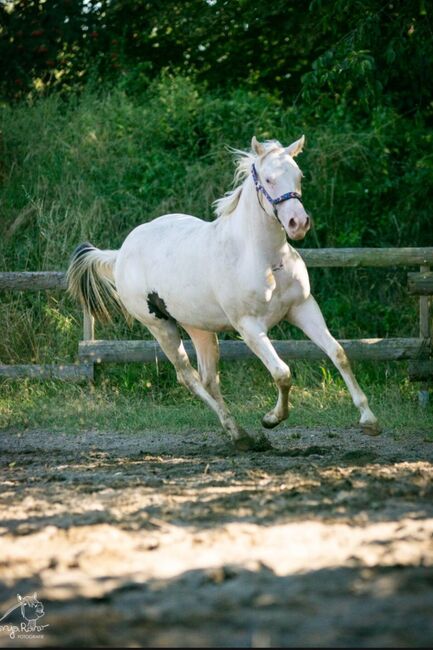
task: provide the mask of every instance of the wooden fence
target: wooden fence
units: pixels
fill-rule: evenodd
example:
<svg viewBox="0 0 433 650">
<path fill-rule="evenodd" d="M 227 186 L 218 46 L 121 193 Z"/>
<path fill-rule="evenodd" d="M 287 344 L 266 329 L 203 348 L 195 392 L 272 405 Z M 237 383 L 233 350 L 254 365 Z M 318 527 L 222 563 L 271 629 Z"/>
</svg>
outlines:
<svg viewBox="0 0 433 650">
<path fill-rule="evenodd" d="M 430 309 L 431 296 L 433 292 L 433 273 L 429 270 L 433 262 L 433 247 L 425 248 L 390 248 L 304 249 L 299 251 L 308 267 L 419 267 L 419 272 L 408 272 L 408 291 L 419 296 L 419 336 L 415 338 L 358 339 L 340 341 L 351 359 L 362 360 L 410 360 L 409 371 L 411 379 L 423 382 L 419 400 L 424 401 L 428 400 L 427 381 L 433 380 L 432 327 Z M 145 363 L 166 358 L 156 341 L 95 341 L 93 319 L 88 313 L 83 312 L 83 338 L 78 347 L 78 363 L 71 365 L 0 365 L 0 376 L 16 378 L 20 377 L 57 378 L 74 381 L 92 380 L 95 363 L 136 361 Z M 66 277 L 64 272 L 11 272 L 0 274 L 0 290 L 26 291 L 45 290 L 66 290 Z M 320 359 L 326 355 L 311 341 L 274 341 L 277 351 L 284 359 Z M 254 355 L 242 341 L 221 341 L 220 346 L 221 358 L 226 359 L 243 359 Z M 196 357 L 191 342 L 186 341 L 185 346 L 191 357 Z"/>
</svg>

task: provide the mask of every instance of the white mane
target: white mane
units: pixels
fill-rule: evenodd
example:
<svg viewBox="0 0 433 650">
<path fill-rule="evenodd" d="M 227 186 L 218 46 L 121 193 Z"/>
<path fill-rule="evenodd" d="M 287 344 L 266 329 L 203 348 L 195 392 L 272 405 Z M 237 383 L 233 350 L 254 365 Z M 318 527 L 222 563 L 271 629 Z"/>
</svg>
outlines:
<svg viewBox="0 0 433 650">
<path fill-rule="evenodd" d="M 235 155 L 236 165 L 236 170 L 234 176 L 233 183 L 236 187 L 232 191 L 226 192 L 224 196 L 214 201 L 215 212 L 217 217 L 228 216 L 235 210 L 239 202 L 243 189 L 245 181 L 251 172 L 251 167 L 257 157 L 255 153 L 229 148 L 230 151 Z M 283 147 L 277 140 L 264 142 L 266 149 L 266 155 L 275 149 Z"/>
</svg>

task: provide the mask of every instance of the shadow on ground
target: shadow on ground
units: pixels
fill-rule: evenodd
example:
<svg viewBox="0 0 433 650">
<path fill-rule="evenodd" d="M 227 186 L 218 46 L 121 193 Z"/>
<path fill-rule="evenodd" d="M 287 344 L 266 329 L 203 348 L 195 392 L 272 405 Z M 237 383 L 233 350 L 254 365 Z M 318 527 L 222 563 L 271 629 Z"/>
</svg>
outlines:
<svg viewBox="0 0 433 650">
<path fill-rule="evenodd" d="M 4 578 L 0 593 L 0 616 L 16 603 L 17 595 L 37 594 L 44 606 L 43 629 L 19 639 L 21 645 L 115 646 L 362 647 L 430 647 L 433 636 L 433 550 L 431 542 L 433 531 L 433 446 L 414 435 L 398 442 L 390 433 L 371 440 L 354 431 L 290 431 L 272 432 L 273 451 L 237 455 L 219 434 L 100 434 L 65 435 L 46 432 L 6 432 L 1 435 L 2 471 L 0 502 L 0 564 Z M 1 645 L 16 646 L 18 640 L 9 638 L 8 619 L 0 623 Z"/>
</svg>

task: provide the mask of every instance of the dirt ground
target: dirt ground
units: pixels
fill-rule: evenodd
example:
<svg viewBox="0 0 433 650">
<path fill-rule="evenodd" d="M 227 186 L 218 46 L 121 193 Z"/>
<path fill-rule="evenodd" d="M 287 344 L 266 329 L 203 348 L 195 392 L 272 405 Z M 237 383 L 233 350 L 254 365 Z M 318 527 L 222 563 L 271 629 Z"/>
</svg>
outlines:
<svg viewBox="0 0 433 650">
<path fill-rule="evenodd" d="M 273 647 L 430 647 L 433 643 L 433 445 L 415 433 L 397 441 L 390 432 L 371 439 L 354 430 L 307 430 L 283 428 L 268 434 L 275 448 L 265 452 L 235 453 L 222 434 L 204 432 L 121 434 L 90 432 L 79 436 L 42 431 L 4 431 L 0 437 L 2 463 L 0 497 L 0 618 L 17 603 L 17 597 L 36 594 L 44 609 L 32 634 L 25 631 L 11 639 L 9 617 L 21 617 L 19 608 L 0 622 L 1 647 L 55 646 L 195 647 L 200 646 Z"/>
</svg>

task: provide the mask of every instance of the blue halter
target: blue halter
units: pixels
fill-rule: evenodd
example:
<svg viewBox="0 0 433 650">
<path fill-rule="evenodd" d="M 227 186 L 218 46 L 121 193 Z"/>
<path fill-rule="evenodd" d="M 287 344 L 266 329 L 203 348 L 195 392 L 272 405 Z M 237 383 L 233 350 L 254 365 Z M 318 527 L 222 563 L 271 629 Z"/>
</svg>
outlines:
<svg viewBox="0 0 433 650">
<path fill-rule="evenodd" d="M 280 221 L 277 211 L 276 206 L 280 203 L 290 199 L 298 199 L 302 203 L 301 195 L 296 192 L 288 192 L 274 199 L 270 195 L 264 187 L 260 182 L 254 162 L 252 165 L 252 175 L 256 189 L 257 193 L 261 192 L 270 203 L 273 209 L 274 216 Z"/>
</svg>

